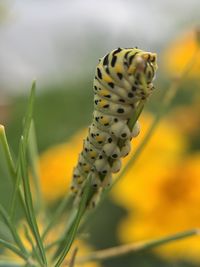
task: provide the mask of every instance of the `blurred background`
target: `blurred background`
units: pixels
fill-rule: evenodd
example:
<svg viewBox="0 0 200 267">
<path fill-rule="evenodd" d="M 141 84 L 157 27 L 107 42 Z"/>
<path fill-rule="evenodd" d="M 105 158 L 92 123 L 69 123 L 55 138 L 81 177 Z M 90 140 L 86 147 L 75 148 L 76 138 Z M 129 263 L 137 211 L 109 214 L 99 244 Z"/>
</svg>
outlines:
<svg viewBox="0 0 200 267">
<path fill-rule="evenodd" d="M 8 138 L 14 155 L 17 155 L 19 139 L 22 128 L 22 118 L 25 111 L 32 80 L 37 79 L 37 94 L 34 114 L 40 157 L 42 191 L 45 199 L 52 210 L 58 200 L 63 197 L 70 180 L 71 172 L 81 148 L 82 139 L 85 135 L 85 129 L 91 121 L 93 108 L 92 84 L 95 67 L 99 58 L 117 47 L 132 47 L 137 46 L 141 49 L 158 53 L 159 68 L 155 82 L 157 89 L 149 102 L 141 119 L 142 132 L 136 144 L 142 139 L 154 116 L 159 110 L 162 93 L 169 88 L 173 78 L 179 75 L 199 44 L 194 32 L 200 24 L 200 0 L 140 1 L 123 0 L 84 1 L 44 0 L 24 1 L 0 0 L 0 123 L 5 125 Z M 200 104 L 200 57 L 198 53 L 195 62 L 185 79 L 168 113 L 162 121 L 137 163 L 111 193 L 111 197 L 104 202 L 89 227 L 90 236 L 88 242 L 98 249 L 129 242 L 157 237 L 200 226 Z M 159 249 L 106 261 L 101 265 L 107 267 L 134 266 L 170 266 L 191 267 L 200 265 L 200 238 L 195 237 Z M 1 201 L 5 201 L 5 173 L 0 169 Z"/>
</svg>

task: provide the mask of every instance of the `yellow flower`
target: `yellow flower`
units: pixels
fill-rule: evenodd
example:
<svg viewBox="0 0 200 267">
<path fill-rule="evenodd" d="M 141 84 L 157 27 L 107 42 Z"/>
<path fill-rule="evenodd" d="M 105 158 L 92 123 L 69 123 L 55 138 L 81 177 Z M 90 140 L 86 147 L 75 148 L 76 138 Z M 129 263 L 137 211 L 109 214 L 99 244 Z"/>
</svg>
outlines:
<svg viewBox="0 0 200 267">
<path fill-rule="evenodd" d="M 131 242 L 151 239 L 194 228 L 200 227 L 200 154 L 186 157 L 182 155 L 186 147 L 180 134 L 169 124 L 163 122 L 152 138 L 148 145 L 139 159 L 136 163 L 116 186 L 113 190 L 113 199 L 125 207 L 128 211 L 127 217 L 123 220 L 119 226 L 119 237 L 122 242 Z M 199 247 L 200 241 L 198 237 L 194 237 L 183 240 L 159 247 L 156 252 L 168 259 L 185 259 L 193 261 L 200 261 L 200 252 Z"/>
<path fill-rule="evenodd" d="M 151 199 L 151 202 L 156 200 L 156 192 L 153 193 L 148 189 L 153 188 L 160 176 L 169 171 L 179 159 L 182 155 L 186 148 L 186 144 L 184 140 L 175 127 L 172 127 L 170 123 L 165 122 L 161 122 L 157 129 L 146 146 L 140 157 L 134 165 L 128 172 L 124 178 L 114 187 L 112 196 L 114 197 L 116 202 L 125 205 L 126 208 L 133 208 L 136 204 L 141 206 L 139 207 L 147 210 L 149 205 L 153 205 L 148 201 L 145 199 Z M 140 121 L 141 129 L 140 135 L 132 141 L 132 155 L 145 135 L 152 121 L 152 117 L 148 114 L 144 114 L 144 116 L 142 116 Z M 130 154 L 125 161 L 129 160 Z"/>
<path fill-rule="evenodd" d="M 176 107 L 171 115 L 171 120 L 173 124 L 177 125 L 182 134 L 186 135 L 190 138 L 194 138 L 199 136 L 200 128 L 200 104 L 199 106 L 200 101 L 200 97 L 196 96 L 196 97 L 192 104 L 188 106 L 189 105 L 184 105 Z"/>
<path fill-rule="evenodd" d="M 41 176 L 41 185 L 42 193 L 44 198 L 48 203 L 57 200 L 62 197 L 63 197 L 68 193 L 71 180 L 73 167 L 75 166 L 78 158 L 78 154 L 80 153 L 82 146 L 83 139 L 86 135 L 86 131 L 82 130 L 70 139 L 68 142 L 54 146 L 50 148 L 41 155 L 39 161 Z"/>
<path fill-rule="evenodd" d="M 165 65 L 164 67 L 173 75 L 175 75 L 180 74 L 180 73 L 186 65 L 191 59 L 194 53 L 199 45 L 199 43 L 197 40 L 196 32 L 194 31 L 189 31 L 182 35 L 182 36 L 178 37 L 178 39 L 171 43 L 165 52 L 163 61 Z M 200 54 L 199 52 L 195 60 L 195 64 L 192 67 L 189 73 L 188 77 L 193 78 L 198 78 L 199 80 L 200 74 Z"/>
</svg>

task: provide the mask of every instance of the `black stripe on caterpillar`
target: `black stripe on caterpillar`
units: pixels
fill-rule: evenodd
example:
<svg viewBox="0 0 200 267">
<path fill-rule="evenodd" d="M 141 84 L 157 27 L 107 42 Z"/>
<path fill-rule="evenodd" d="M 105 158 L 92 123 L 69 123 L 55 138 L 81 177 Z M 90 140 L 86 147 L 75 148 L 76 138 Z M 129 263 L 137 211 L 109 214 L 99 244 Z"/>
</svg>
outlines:
<svg viewBox="0 0 200 267">
<path fill-rule="evenodd" d="M 92 175 L 92 184 L 99 192 L 104 187 L 111 183 L 112 173 L 118 172 L 121 168 L 121 158 L 127 156 L 131 149 L 130 140 L 139 134 L 139 124 L 137 122 L 132 130 L 129 130 L 128 123 L 132 115 L 137 108 L 140 101 L 148 98 L 154 88 L 152 83 L 157 69 L 156 54 L 143 51 L 137 48 L 128 48 L 126 49 L 118 48 L 101 58 L 96 68 L 95 76 L 93 85 L 94 97 L 94 107 L 93 120 L 89 128 L 88 135 L 83 145 L 83 150 L 79 156 L 78 164 L 74 169 L 71 190 L 76 194 L 81 195 L 83 184 L 90 172 Z M 121 139 L 123 141 L 123 145 L 119 145 Z"/>
</svg>

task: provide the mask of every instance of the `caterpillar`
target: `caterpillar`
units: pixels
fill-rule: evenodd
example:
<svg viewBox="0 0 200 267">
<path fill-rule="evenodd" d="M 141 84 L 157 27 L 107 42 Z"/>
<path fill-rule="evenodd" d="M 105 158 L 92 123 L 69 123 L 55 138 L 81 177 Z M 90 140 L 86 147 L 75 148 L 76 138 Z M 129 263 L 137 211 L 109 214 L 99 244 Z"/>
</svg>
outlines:
<svg viewBox="0 0 200 267">
<path fill-rule="evenodd" d="M 111 183 L 112 179 L 112 174 L 120 171 L 121 167 L 121 159 L 129 154 L 131 147 L 130 140 L 139 134 L 139 123 L 137 122 L 131 130 L 128 125 L 129 121 L 139 105 L 140 101 L 145 101 L 154 89 L 152 82 L 154 78 L 157 69 L 156 54 L 140 50 L 137 48 L 119 48 L 112 51 L 100 59 L 95 72 L 95 76 L 93 84 L 94 98 L 94 110 L 92 123 L 89 127 L 88 134 L 83 143 L 83 149 L 79 156 L 77 165 L 74 169 L 71 187 L 71 191 L 76 195 L 81 194 L 84 183 L 89 173 L 91 173 L 91 177 L 92 185 L 98 192 Z"/>
</svg>

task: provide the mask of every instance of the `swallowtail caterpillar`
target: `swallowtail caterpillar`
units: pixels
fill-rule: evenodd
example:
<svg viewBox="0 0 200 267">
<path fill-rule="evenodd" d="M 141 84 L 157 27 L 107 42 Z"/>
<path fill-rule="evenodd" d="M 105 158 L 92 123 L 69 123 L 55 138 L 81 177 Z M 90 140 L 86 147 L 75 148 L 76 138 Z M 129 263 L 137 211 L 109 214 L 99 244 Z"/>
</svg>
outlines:
<svg viewBox="0 0 200 267">
<path fill-rule="evenodd" d="M 112 174 L 120 171 L 121 167 L 121 159 L 129 154 L 131 147 L 130 140 L 139 134 L 139 126 L 138 121 L 132 129 L 129 129 L 128 123 L 136 110 L 140 102 L 146 100 L 154 89 L 152 82 L 154 78 L 157 68 L 156 53 L 145 52 L 137 48 L 119 48 L 109 53 L 99 60 L 96 70 L 93 86 L 94 96 L 94 108 L 93 119 L 88 131 L 88 135 L 84 141 L 83 145 L 83 149 L 79 156 L 78 163 L 73 172 L 73 177 L 71 187 L 71 191 L 77 196 L 81 196 L 82 189 L 89 173 L 91 173 L 92 186 L 96 189 L 96 196 L 106 186 L 110 184 L 112 180 Z M 95 197 L 92 204 L 95 205 Z"/>
</svg>

